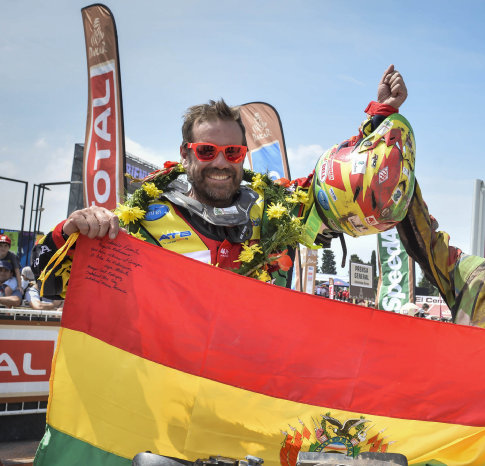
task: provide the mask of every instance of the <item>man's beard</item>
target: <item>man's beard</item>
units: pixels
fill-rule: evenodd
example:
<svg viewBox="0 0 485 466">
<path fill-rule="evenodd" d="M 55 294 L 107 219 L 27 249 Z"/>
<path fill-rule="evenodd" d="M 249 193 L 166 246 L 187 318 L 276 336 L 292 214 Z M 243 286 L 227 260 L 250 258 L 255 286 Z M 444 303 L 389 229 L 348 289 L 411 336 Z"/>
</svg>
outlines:
<svg viewBox="0 0 485 466">
<path fill-rule="evenodd" d="M 242 167 L 236 166 L 232 169 L 220 169 L 207 167 L 196 171 L 193 163 L 189 162 L 187 173 L 187 177 L 192 186 L 192 193 L 195 199 L 207 205 L 215 207 L 226 207 L 232 204 L 234 197 L 239 190 L 242 179 L 243 172 Z M 230 177 L 228 181 L 220 184 L 222 186 L 217 186 L 217 182 L 213 182 L 207 177 L 212 174 L 225 175 Z"/>
</svg>

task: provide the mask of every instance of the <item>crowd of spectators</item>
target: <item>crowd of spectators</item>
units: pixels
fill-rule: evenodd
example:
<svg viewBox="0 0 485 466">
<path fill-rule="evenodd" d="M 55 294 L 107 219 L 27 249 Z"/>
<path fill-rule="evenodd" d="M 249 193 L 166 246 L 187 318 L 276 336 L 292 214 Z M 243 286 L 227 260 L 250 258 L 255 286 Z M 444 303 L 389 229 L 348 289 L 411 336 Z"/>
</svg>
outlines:
<svg viewBox="0 0 485 466">
<path fill-rule="evenodd" d="M 336 292 L 336 299 L 342 301 L 350 301 L 349 294 L 349 289 L 347 288 L 338 288 L 338 290 Z"/>
<path fill-rule="evenodd" d="M 21 285 L 20 262 L 17 255 L 10 251 L 11 245 L 11 239 L 7 235 L 3 234 L 0 237 L 0 260 L 5 261 L 10 263 L 10 267 L 17 282 L 17 287 L 20 289 Z"/>
<path fill-rule="evenodd" d="M 351 300 L 348 287 L 335 287 L 333 299 L 350 302 Z M 324 297 L 329 298 L 329 289 L 327 285 L 324 285 L 315 287 L 315 295 Z"/>
<path fill-rule="evenodd" d="M 31 268 L 27 266 L 20 271 L 20 263 L 17 255 L 10 251 L 11 241 L 7 235 L 0 235 L 0 307 L 13 308 L 29 307 L 35 310 L 62 310 L 63 301 L 54 301 L 41 297 L 39 291 L 39 285 L 36 281 Z"/>
<path fill-rule="evenodd" d="M 15 307 L 20 305 L 22 300 L 22 293 L 18 286 L 16 278 L 13 277 L 13 270 L 12 265 L 10 261 L 3 259 L 5 260 L 0 260 L 0 305 L 7 307 Z"/>
</svg>

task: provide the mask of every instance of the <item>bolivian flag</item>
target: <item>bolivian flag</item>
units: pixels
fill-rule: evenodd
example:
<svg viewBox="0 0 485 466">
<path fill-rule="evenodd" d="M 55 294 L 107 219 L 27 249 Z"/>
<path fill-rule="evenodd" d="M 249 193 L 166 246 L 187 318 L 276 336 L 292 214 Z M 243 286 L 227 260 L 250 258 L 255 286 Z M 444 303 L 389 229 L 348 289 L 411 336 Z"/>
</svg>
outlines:
<svg viewBox="0 0 485 466">
<path fill-rule="evenodd" d="M 146 451 L 193 460 L 219 454 L 240 459 L 250 454 L 263 458 L 267 466 L 295 466 L 298 451 L 338 452 L 352 456 L 365 451 L 402 453 L 414 464 L 485 464 L 485 330 L 420 319 L 333 301 L 273 286 L 206 265 L 121 234 L 115 241 L 78 239 L 51 381 L 46 434 L 37 452 L 36 465 L 128 465 L 138 452 Z"/>
</svg>

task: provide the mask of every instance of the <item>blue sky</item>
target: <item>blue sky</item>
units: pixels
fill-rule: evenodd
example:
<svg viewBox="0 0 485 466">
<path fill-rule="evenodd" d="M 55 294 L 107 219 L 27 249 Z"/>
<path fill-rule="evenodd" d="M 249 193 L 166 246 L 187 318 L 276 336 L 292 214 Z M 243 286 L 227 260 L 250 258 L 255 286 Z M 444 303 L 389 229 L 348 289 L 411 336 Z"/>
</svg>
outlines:
<svg viewBox="0 0 485 466">
<path fill-rule="evenodd" d="M 429 2 L 285 1 L 134 1 L 118 0 L 107 4 L 114 14 L 118 29 L 127 151 L 160 165 L 164 160 L 177 160 L 182 115 L 188 106 L 221 97 L 233 105 L 254 101 L 265 101 L 276 107 L 282 120 L 293 178 L 310 173 L 322 151 L 354 134 L 364 116 L 363 109 L 375 96 L 380 76 L 391 62 L 403 73 L 410 95 L 401 110 L 414 127 L 417 146 L 416 175 L 431 212 L 440 222 L 440 228 L 451 234 L 452 243 L 466 250 L 470 248 L 473 181 L 485 178 L 485 150 L 482 143 L 483 125 L 485 57 L 485 2 Z M 40 2 L 30 0 L 2 1 L 0 20 L 0 175 L 36 183 L 69 180 L 74 144 L 84 141 L 87 99 L 87 71 L 80 9 L 90 3 L 71 0 Z M 0 181 L 0 191 L 9 204 L 1 209 L 0 225 L 19 229 L 22 186 Z M 41 229 L 47 230 L 67 214 L 67 188 L 54 188 L 46 197 Z M 376 245 L 374 236 L 348 241 L 349 254 L 356 253 L 367 261 Z M 339 260 L 341 247 L 336 243 L 333 248 Z"/>
</svg>

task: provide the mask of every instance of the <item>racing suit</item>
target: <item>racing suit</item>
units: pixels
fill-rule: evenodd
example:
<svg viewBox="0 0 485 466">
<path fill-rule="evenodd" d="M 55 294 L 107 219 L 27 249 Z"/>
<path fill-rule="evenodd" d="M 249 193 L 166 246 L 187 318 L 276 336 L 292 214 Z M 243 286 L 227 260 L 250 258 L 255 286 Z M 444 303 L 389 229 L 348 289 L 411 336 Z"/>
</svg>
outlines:
<svg viewBox="0 0 485 466">
<path fill-rule="evenodd" d="M 418 184 L 416 182 L 415 191 L 407 215 L 397 227 L 401 240 L 408 254 L 418 263 L 426 277 L 437 286 L 440 293 L 450 309 L 455 323 L 485 327 L 485 258 L 463 254 L 461 250 L 450 245 L 448 232 L 437 231 L 438 223 L 429 213 Z"/>
</svg>

